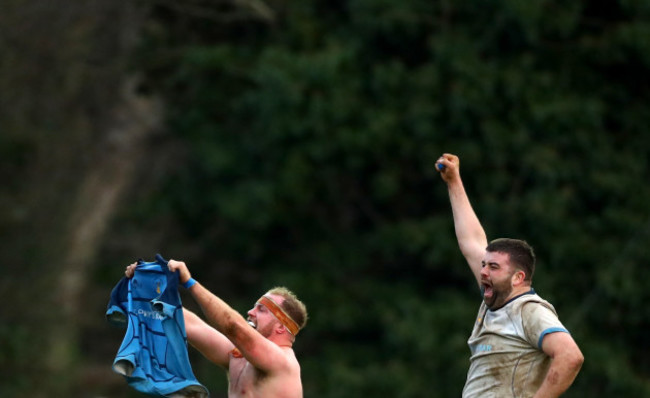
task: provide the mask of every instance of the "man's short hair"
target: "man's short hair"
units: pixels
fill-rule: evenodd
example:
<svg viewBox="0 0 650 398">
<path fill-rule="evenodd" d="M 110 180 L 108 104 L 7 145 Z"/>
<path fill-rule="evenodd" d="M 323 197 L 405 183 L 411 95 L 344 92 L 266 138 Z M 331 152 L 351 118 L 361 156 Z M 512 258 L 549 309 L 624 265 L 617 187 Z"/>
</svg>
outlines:
<svg viewBox="0 0 650 398">
<path fill-rule="evenodd" d="M 266 293 L 271 294 L 278 295 L 284 298 L 283 302 L 280 305 L 282 309 L 294 320 L 301 330 L 306 324 L 308 319 L 308 315 L 306 307 L 297 297 L 292 291 L 284 287 L 276 287 Z"/>
<path fill-rule="evenodd" d="M 487 246 L 486 251 L 491 252 L 497 252 L 509 254 L 510 263 L 518 269 L 523 271 L 526 274 L 524 280 L 532 283 L 533 275 L 535 271 L 535 265 L 536 259 L 533 248 L 524 240 L 505 238 L 501 238 L 491 241 Z"/>
</svg>

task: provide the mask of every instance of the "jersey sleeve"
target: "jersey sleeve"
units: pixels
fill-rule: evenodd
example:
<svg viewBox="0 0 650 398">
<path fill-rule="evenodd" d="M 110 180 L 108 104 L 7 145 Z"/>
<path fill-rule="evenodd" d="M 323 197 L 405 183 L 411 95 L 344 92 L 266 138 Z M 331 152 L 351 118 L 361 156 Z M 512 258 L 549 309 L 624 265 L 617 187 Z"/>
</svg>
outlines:
<svg viewBox="0 0 650 398">
<path fill-rule="evenodd" d="M 106 313 L 106 318 L 109 323 L 116 326 L 125 328 L 127 324 L 128 308 L 127 307 L 128 299 L 128 279 L 123 277 L 112 290 Z"/>
<path fill-rule="evenodd" d="M 522 308 L 522 318 L 524 333 L 528 342 L 533 346 L 541 349 L 544 337 L 549 334 L 559 332 L 569 333 L 568 331 L 560 321 L 554 309 L 538 302 L 531 302 L 526 304 Z"/>
</svg>

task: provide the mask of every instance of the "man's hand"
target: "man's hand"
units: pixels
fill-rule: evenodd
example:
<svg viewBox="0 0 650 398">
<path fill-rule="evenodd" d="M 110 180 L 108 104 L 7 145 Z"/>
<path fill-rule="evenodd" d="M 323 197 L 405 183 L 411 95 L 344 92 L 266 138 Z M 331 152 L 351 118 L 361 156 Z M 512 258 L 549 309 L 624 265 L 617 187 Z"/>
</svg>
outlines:
<svg viewBox="0 0 650 398">
<path fill-rule="evenodd" d="M 174 272 L 179 271 L 179 279 L 181 283 L 185 283 L 191 278 L 191 274 L 185 263 L 181 261 L 169 260 L 168 263 L 168 267 L 170 271 Z"/>
<path fill-rule="evenodd" d="M 171 272 L 179 271 L 179 279 L 181 283 L 186 283 L 191 277 L 190 272 L 185 263 L 181 261 L 169 260 L 168 263 L 168 267 Z M 133 277 L 137 264 L 138 263 L 132 263 L 126 267 L 125 272 L 125 277 L 129 278 Z"/>
<path fill-rule="evenodd" d="M 435 165 L 437 170 L 439 171 L 442 178 L 447 184 L 461 180 L 460 179 L 460 174 L 459 170 L 460 164 L 459 159 L 456 155 L 445 153 L 438 159 Z M 439 166 L 444 166 L 442 168 Z"/>
<path fill-rule="evenodd" d="M 133 263 L 129 265 L 128 265 L 125 270 L 125 275 L 128 279 L 129 278 L 133 277 L 137 263 Z"/>
</svg>

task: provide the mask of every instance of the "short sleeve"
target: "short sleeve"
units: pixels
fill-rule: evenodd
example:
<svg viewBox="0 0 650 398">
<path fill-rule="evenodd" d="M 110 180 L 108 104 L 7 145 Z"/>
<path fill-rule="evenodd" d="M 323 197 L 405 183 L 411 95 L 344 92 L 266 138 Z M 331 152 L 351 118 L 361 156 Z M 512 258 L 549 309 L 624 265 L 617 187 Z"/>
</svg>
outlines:
<svg viewBox="0 0 650 398">
<path fill-rule="evenodd" d="M 554 309 L 542 303 L 536 302 L 528 302 L 522 308 L 522 318 L 524 333 L 528 342 L 541 350 L 543 340 L 545 336 L 551 333 L 561 332 L 568 333 L 568 331 L 560 321 Z"/>
<path fill-rule="evenodd" d="M 127 314 L 128 310 L 127 305 L 128 298 L 127 297 L 129 280 L 124 276 L 112 290 L 106 313 L 106 318 L 109 323 L 116 326 L 125 328 L 127 325 Z"/>
</svg>

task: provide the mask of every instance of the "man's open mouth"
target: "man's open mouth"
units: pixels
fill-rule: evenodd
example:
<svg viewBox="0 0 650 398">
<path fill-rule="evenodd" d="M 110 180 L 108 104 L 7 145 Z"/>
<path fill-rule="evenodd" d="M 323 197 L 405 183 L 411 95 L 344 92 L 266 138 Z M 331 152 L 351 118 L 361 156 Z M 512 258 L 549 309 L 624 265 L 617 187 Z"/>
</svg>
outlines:
<svg viewBox="0 0 650 398">
<path fill-rule="evenodd" d="M 247 323 L 252 327 L 253 327 L 255 330 L 257 326 L 256 325 L 252 320 L 247 320 Z"/>
<path fill-rule="evenodd" d="M 491 284 L 485 282 L 483 283 L 482 284 L 482 289 L 484 298 L 487 298 L 492 297 L 493 293 L 493 289 Z"/>
</svg>

